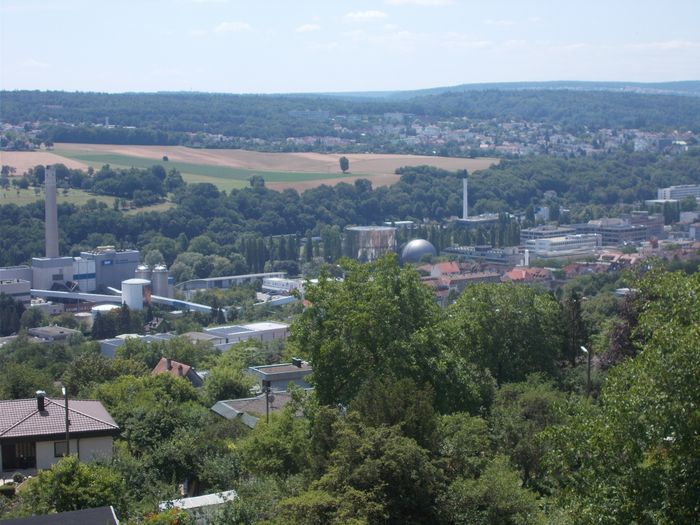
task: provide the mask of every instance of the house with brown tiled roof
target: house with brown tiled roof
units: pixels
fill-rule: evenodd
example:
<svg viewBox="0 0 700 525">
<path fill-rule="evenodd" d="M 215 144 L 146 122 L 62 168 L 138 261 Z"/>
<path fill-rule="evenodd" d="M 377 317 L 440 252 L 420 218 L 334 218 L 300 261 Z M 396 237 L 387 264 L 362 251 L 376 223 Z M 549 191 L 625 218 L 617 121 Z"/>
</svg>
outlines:
<svg viewBox="0 0 700 525">
<path fill-rule="evenodd" d="M 534 267 L 516 267 L 507 272 L 502 278 L 502 282 L 510 282 L 524 284 L 532 284 L 537 283 L 545 286 L 552 282 L 552 273 L 549 269 Z"/>
<path fill-rule="evenodd" d="M 49 468 L 66 454 L 66 407 L 64 399 L 53 399 L 46 396 L 44 392 L 38 391 L 36 398 L 12 400 L 0 400 L 0 471 L 9 471 L 43 469 Z M 80 460 L 89 461 L 112 458 L 113 437 L 119 433 L 119 427 L 101 403 L 94 400 L 68 400 L 68 424 L 70 443 L 69 452 L 78 456 Z"/>
<path fill-rule="evenodd" d="M 192 366 L 178 362 L 169 358 L 162 357 L 152 371 L 152 374 L 156 374 L 167 373 L 175 377 L 179 377 L 188 380 L 195 387 L 201 387 L 203 384 L 203 378 Z"/>
<path fill-rule="evenodd" d="M 451 275 L 456 275 L 461 273 L 460 267 L 457 262 L 444 262 L 435 264 L 431 268 L 430 275 L 433 277 L 441 277 Z"/>
</svg>

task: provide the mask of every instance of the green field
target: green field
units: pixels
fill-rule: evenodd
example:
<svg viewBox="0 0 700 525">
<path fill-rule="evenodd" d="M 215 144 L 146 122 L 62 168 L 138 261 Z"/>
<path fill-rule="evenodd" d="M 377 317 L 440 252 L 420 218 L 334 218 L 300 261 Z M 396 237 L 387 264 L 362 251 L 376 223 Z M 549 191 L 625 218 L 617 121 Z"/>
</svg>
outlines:
<svg viewBox="0 0 700 525">
<path fill-rule="evenodd" d="M 252 170 L 222 166 L 189 163 L 173 161 L 165 161 L 125 155 L 108 153 L 97 153 L 79 152 L 56 149 L 53 153 L 72 159 L 84 162 L 97 169 L 108 163 L 111 167 L 126 168 L 149 168 L 154 165 L 161 165 L 167 169 L 175 168 L 180 172 L 187 183 L 195 183 L 208 182 L 216 185 L 219 189 L 229 191 L 235 188 L 247 187 L 249 178 L 254 175 L 260 175 L 268 182 L 292 182 L 338 178 L 348 176 L 344 174 L 292 172 Z"/>
<path fill-rule="evenodd" d="M 0 205 L 9 204 L 14 204 L 22 206 L 45 199 L 43 191 L 36 193 L 33 188 L 22 190 L 18 190 L 14 188 L 6 190 L 0 190 Z M 111 207 L 116 199 L 112 196 L 98 195 L 91 194 L 82 190 L 70 189 L 68 194 L 64 194 L 59 188 L 57 195 L 57 203 L 68 203 L 78 205 L 84 205 L 90 200 L 95 200 L 99 202 L 103 202 Z M 170 202 L 164 202 L 150 206 L 128 210 L 126 213 L 131 214 L 149 211 L 164 211 L 175 206 Z"/>
</svg>

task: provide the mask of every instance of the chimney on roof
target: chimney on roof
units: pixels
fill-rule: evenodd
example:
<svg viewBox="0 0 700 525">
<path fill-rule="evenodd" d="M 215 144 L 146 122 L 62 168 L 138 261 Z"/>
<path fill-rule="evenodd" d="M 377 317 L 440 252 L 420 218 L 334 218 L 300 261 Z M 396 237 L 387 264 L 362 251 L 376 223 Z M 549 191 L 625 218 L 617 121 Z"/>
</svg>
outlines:
<svg viewBox="0 0 700 525">
<path fill-rule="evenodd" d="M 37 403 L 37 407 L 38 411 L 42 412 L 45 411 L 45 397 L 46 393 L 42 390 L 37 390 L 36 393 Z"/>
<path fill-rule="evenodd" d="M 172 368 L 172 363 L 170 358 L 166 358 L 166 368 L 167 370 L 171 370 Z"/>
<path fill-rule="evenodd" d="M 177 370 L 179 378 L 184 376 L 183 371 L 183 367 L 182 365 L 178 365 L 178 370 Z"/>
</svg>

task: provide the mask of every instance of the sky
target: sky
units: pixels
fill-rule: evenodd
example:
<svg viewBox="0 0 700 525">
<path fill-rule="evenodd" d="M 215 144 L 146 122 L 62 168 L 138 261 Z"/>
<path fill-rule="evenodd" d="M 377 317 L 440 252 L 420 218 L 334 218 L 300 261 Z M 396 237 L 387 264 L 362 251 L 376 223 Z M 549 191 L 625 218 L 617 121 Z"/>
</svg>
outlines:
<svg viewBox="0 0 700 525">
<path fill-rule="evenodd" d="M 240 0 L 0 0 L 0 88 L 107 92 L 197 91 L 239 93 L 271 93 L 403 90 L 486 82 L 569 80 L 650 82 L 700 79 L 700 0 L 374 0 L 370 1 Z"/>
</svg>

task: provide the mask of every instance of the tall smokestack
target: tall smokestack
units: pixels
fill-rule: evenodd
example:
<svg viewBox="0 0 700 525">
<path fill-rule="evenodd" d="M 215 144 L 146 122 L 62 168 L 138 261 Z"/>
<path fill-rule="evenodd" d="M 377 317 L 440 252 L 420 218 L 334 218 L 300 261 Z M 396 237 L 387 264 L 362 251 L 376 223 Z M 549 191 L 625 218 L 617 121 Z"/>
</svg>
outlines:
<svg viewBox="0 0 700 525">
<path fill-rule="evenodd" d="M 468 177 L 465 172 L 463 180 L 463 218 L 465 221 L 468 217 Z"/>
<path fill-rule="evenodd" d="M 59 257 L 58 239 L 57 210 L 56 175 L 54 166 L 46 166 L 45 173 L 45 249 L 47 258 L 55 258 Z"/>
</svg>

